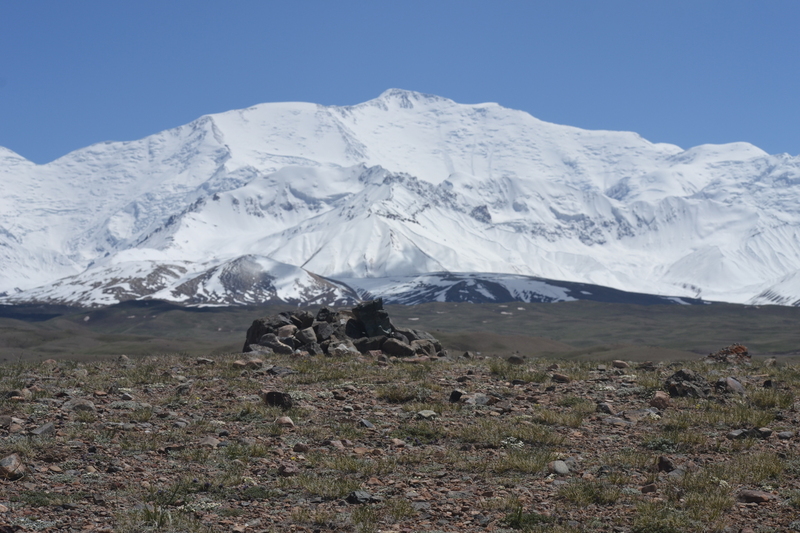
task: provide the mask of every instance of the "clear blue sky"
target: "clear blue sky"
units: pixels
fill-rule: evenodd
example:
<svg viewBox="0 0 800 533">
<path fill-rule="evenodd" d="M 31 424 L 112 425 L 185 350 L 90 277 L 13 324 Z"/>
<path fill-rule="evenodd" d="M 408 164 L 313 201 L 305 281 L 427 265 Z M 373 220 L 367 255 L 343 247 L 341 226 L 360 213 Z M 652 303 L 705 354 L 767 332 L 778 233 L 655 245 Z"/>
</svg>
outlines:
<svg viewBox="0 0 800 533">
<path fill-rule="evenodd" d="M 0 144 L 40 164 L 82 147 L 105 140 L 131 140 L 186 123 L 202 115 L 273 101 L 306 101 L 347 106 L 373 98 L 390 87 L 436 94 L 463 103 L 497 102 L 506 107 L 524 110 L 543 120 L 585 128 L 635 131 L 651 141 L 675 143 L 685 148 L 699 144 L 748 141 L 772 153 L 800 154 L 800 1 L 675 0 L 661 1 L 514 1 L 424 0 L 317 1 L 87 0 L 0 0 Z"/>
</svg>

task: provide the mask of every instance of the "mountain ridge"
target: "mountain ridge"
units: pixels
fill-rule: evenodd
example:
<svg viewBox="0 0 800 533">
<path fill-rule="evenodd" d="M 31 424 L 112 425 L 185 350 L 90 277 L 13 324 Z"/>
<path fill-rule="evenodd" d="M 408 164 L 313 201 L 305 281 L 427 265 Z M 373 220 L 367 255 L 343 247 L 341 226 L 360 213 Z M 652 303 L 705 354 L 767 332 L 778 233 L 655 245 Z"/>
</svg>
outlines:
<svg viewBox="0 0 800 533">
<path fill-rule="evenodd" d="M 156 297 L 181 301 L 187 282 L 252 255 L 268 277 L 271 268 L 297 267 L 293 279 L 312 285 L 313 275 L 328 280 L 417 276 L 441 271 L 508 274 L 600 285 L 633 292 L 736 302 L 796 305 L 800 298 L 800 210 L 795 201 L 800 183 L 800 157 L 767 154 L 751 144 L 703 145 L 684 150 L 674 145 L 652 143 L 631 132 L 591 131 L 548 123 L 492 103 L 464 105 L 433 95 L 390 89 L 374 100 L 351 106 L 323 106 L 307 103 L 265 104 L 202 117 L 188 124 L 134 141 L 101 143 L 71 153 L 45 165 L 35 165 L 9 150 L 0 151 L 0 175 L 10 191 L 0 202 L 0 287 L 4 300 L 73 303 L 112 302 L 120 293 L 135 298 Z M 144 291 L 112 289 L 119 280 L 159 279 L 165 268 L 173 273 Z M 348 292 L 321 284 L 320 289 L 338 299 Z M 239 298 L 217 293 L 221 303 Z"/>
</svg>

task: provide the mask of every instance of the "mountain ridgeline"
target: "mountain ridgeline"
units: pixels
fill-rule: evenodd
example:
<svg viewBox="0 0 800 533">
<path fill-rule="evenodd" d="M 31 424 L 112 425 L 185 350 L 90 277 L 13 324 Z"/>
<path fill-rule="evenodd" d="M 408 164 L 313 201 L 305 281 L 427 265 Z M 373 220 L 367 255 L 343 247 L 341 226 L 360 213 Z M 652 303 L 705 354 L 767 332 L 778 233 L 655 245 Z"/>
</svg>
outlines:
<svg viewBox="0 0 800 533">
<path fill-rule="evenodd" d="M 187 125 L 131 142 L 108 142 L 81 149 L 43 166 L 0 147 L 0 178 L 5 190 L 0 200 L 0 303 L 98 306 L 139 299 L 159 299 L 187 305 L 249 305 L 275 301 L 298 305 L 341 305 L 382 296 L 388 304 L 436 301 L 557 301 L 585 299 L 655 303 L 709 301 L 800 306 L 800 157 L 768 154 L 747 143 L 682 148 L 649 142 L 630 132 L 590 131 L 543 122 L 526 113 L 491 104 L 462 105 L 441 97 L 391 89 L 372 101 L 345 107 L 279 102 L 203 117 Z"/>
</svg>

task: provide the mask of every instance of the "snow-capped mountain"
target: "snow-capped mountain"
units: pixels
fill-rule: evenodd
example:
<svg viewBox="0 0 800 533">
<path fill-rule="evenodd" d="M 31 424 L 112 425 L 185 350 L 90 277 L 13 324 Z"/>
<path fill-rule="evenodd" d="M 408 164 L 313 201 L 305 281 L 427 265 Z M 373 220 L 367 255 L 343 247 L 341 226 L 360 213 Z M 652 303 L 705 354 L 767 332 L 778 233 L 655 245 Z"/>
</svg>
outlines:
<svg viewBox="0 0 800 533">
<path fill-rule="evenodd" d="M 109 142 L 78 150 L 46 165 L 36 165 L 0 147 L 0 292 L 5 302 L 39 301 L 96 305 L 137 298 L 159 298 L 191 304 L 242 304 L 267 300 L 337 302 L 381 292 L 401 301 L 448 297 L 442 283 L 469 283 L 470 273 L 497 282 L 513 294 L 520 283 L 546 283 L 546 279 L 604 286 L 633 292 L 724 301 L 797 305 L 800 301 L 800 157 L 769 155 L 750 144 L 704 145 L 685 150 L 673 145 L 650 143 L 634 133 L 584 130 L 542 122 L 523 112 L 493 104 L 461 105 L 445 98 L 393 89 L 366 103 L 341 108 L 299 103 L 265 104 L 201 118 L 184 126 L 132 142 Z M 540 294 L 546 299 L 561 285 L 552 284 Z M 430 291 L 418 290 L 427 278 Z M 394 289 L 409 286 L 406 296 Z"/>
</svg>

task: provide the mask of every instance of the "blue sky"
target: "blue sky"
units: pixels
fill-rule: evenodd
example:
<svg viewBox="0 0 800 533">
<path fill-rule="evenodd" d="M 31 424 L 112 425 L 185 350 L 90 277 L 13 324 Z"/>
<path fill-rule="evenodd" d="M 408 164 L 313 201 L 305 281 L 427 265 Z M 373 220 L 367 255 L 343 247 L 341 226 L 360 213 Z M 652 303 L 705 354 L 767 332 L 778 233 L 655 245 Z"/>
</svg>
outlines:
<svg viewBox="0 0 800 533">
<path fill-rule="evenodd" d="M 393 87 L 436 94 L 463 103 L 497 102 L 506 107 L 524 110 L 543 120 L 585 128 L 635 131 L 651 141 L 674 143 L 686 148 L 699 144 L 748 141 L 771 153 L 800 153 L 800 1 L 774 1 L 484 1 L 259 1 L 145 0 L 83 1 L 0 0 L 0 144 L 40 164 L 82 147 L 107 140 L 131 140 L 186 123 L 202 115 L 273 101 L 305 101 L 346 106 L 368 100 Z"/>
</svg>

